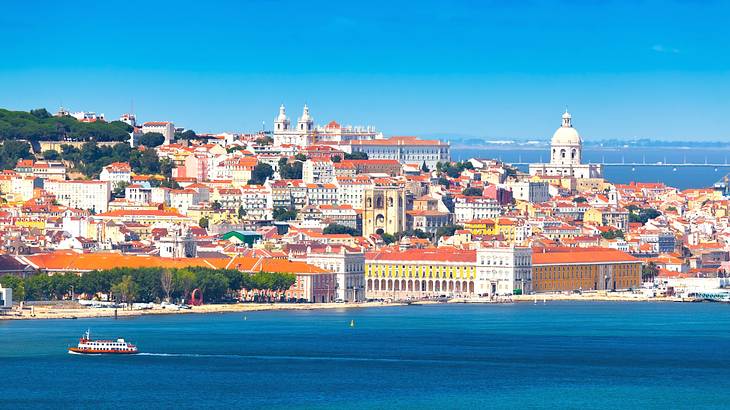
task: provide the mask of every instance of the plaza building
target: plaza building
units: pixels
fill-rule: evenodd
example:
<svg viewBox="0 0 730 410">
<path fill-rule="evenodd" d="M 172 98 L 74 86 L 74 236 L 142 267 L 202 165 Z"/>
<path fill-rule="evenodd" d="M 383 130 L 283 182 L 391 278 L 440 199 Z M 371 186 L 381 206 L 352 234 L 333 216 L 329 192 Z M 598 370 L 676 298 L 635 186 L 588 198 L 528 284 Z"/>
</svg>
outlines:
<svg viewBox="0 0 730 410">
<path fill-rule="evenodd" d="M 532 249 L 527 247 L 504 245 L 497 242 L 477 249 L 477 294 L 484 296 L 512 295 L 514 293 L 526 294 L 532 292 Z"/>
<path fill-rule="evenodd" d="M 419 249 L 415 248 L 403 251 L 395 250 L 383 250 L 375 252 L 366 253 L 365 260 L 366 297 L 370 299 L 398 299 L 446 296 L 468 297 L 476 295 L 476 251 L 450 248 L 437 248 Z"/>
<path fill-rule="evenodd" d="M 350 141 L 352 153 L 359 152 L 365 152 L 370 160 L 377 159 L 395 160 L 402 164 L 421 164 L 425 162 L 429 169 L 434 169 L 438 162 L 450 162 L 450 145 L 437 140 L 422 140 L 413 136 L 400 136 L 387 139 L 363 140 Z"/>
<path fill-rule="evenodd" d="M 580 136 L 576 129 L 572 126 L 572 116 L 566 111 L 562 117 L 562 123 L 561 127 L 557 129 L 552 138 L 551 143 L 550 163 L 534 164 L 529 165 L 529 175 L 571 177 L 579 179 L 594 178 L 603 178 L 603 169 L 601 164 L 583 164 L 581 160 L 582 158 L 582 141 Z"/>
<path fill-rule="evenodd" d="M 642 261 L 624 252 L 615 249 L 601 248 L 552 248 L 540 250 L 536 248 L 532 254 L 532 283 L 534 292 L 555 292 L 581 290 L 615 290 L 637 288 L 641 285 L 641 275 Z"/>
</svg>

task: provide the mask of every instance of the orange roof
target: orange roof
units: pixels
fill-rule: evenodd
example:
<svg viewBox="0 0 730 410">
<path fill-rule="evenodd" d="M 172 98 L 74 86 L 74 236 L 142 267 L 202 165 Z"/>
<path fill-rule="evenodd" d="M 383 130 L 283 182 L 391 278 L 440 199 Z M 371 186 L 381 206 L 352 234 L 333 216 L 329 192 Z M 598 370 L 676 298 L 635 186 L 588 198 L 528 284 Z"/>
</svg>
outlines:
<svg viewBox="0 0 730 410">
<path fill-rule="evenodd" d="M 366 260 L 370 262 L 374 261 L 413 262 L 425 262 L 429 261 L 438 262 L 453 262 L 476 263 L 476 250 L 466 250 L 442 247 L 442 248 L 410 249 L 404 251 L 384 250 L 366 253 Z"/>
<path fill-rule="evenodd" d="M 615 249 L 605 248 L 554 248 L 544 249 L 546 252 L 541 252 L 542 249 L 533 249 L 532 261 L 532 265 L 572 264 L 605 263 L 618 263 L 622 262 L 627 263 L 641 263 L 640 260 L 624 252 Z"/>
</svg>

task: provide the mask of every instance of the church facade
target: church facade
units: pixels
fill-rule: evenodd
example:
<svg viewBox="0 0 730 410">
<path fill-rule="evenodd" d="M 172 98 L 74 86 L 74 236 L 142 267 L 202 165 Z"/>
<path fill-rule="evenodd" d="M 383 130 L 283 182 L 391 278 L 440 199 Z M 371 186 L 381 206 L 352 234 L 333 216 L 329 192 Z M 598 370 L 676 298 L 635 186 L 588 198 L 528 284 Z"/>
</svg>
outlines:
<svg viewBox="0 0 730 410">
<path fill-rule="evenodd" d="M 290 121 L 286 115 L 285 107 L 282 103 L 279 110 L 279 114 L 274 121 L 273 137 L 275 146 L 289 145 L 293 145 L 302 147 L 306 147 L 313 144 L 315 140 L 315 136 L 314 121 L 309 112 L 308 106 L 304 104 L 302 116 L 298 120 L 295 127 L 292 127 Z"/>
<path fill-rule="evenodd" d="M 603 178 L 603 169 L 602 164 L 582 164 L 582 141 L 577 131 L 572 125 L 572 116 L 566 111 L 562 117 L 562 125 L 554 134 L 551 141 L 550 163 L 542 163 L 530 164 L 529 169 L 530 175 L 551 176 L 571 177 L 579 179 L 598 178 Z"/>
</svg>

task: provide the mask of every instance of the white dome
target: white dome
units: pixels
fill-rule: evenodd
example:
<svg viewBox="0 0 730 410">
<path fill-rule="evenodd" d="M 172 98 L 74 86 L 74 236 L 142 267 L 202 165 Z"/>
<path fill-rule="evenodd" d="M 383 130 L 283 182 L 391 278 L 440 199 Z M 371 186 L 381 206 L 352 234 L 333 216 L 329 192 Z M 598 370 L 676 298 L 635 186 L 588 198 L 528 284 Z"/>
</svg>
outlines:
<svg viewBox="0 0 730 410">
<path fill-rule="evenodd" d="M 578 146 L 582 144 L 581 139 L 576 129 L 572 127 L 561 127 L 556 130 L 553 136 L 551 141 L 551 145 L 563 145 Z"/>
<path fill-rule="evenodd" d="M 572 127 L 571 114 L 566 110 L 562 117 L 562 125 L 554 134 L 551 141 L 551 145 L 561 145 L 578 146 L 582 143 L 579 135 L 576 129 Z"/>
<path fill-rule="evenodd" d="M 287 120 L 287 119 L 285 111 L 285 106 L 282 104 L 280 107 L 279 114 L 276 120 L 282 122 Z"/>
</svg>

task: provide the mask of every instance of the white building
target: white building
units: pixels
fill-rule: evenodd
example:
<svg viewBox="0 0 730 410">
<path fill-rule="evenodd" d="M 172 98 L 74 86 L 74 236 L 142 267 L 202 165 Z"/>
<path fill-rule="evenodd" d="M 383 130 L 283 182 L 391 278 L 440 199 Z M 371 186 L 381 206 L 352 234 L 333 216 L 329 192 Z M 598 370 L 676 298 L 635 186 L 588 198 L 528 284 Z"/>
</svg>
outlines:
<svg viewBox="0 0 730 410">
<path fill-rule="evenodd" d="M 109 181 L 113 189 L 123 184 L 129 184 L 131 181 L 131 167 L 129 163 L 115 162 L 104 167 L 101 172 L 99 178 L 102 181 Z"/>
<path fill-rule="evenodd" d="M 363 140 L 350 141 L 351 152 L 363 152 L 367 154 L 369 159 L 383 159 L 396 160 L 403 164 L 421 164 L 425 162 L 428 168 L 433 170 L 438 162 L 446 162 L 450 161 L 450 145 L 437 140 L 422 140 L 416 137 L 408 136 L 404 137 L 394 137 L 387 139 Z"/>
<path fill-rule="evenodd" d="M 11 288 L 5 288 L 0 285 L 0 308 L 5 309 L 11 309 L 13 304 L 13 296 Z"/>
<path fill-rule="evenodd" d="M 552 138 L 551 143 L 551 156 L 550 163 L 544 164 L 530 164 L 529 169 L 530 175 L 538 175 L 571 177 L 584 179 L 587 178 L 603 178 L 603 172 L 602 164 L 581 164 L 582 150 L 582 141 L 577 131 L 572 125 L 571 115 L 566 111 L 562 117 L 562 123 L 561 127 L 557 129 Z"/>
<path fill-rule="evenodd" d="M 38 178 L 30 176 L 26 177 L 17 175 L 12 178 L 11 182 L 12 192 L 17 199 L 22 201 L 26 201 L 33 198 L 34 194 L 34 188 L 42 186 L 42 180 Z"/>
<path fill-rule="evenodd" d="M 316 129 L 316 141 L 322 143 L 335 143 L 346 142 L 356 140 L 370 140 L 383 138 L 383 134 L 378 132 L 371 126 L 366 127 L 358 126 L 343 126 L 335 121 L 332 121 L 323 127 L 318 126 Z"/>
<path fill-rule="evenodd" d="M 513 182 L 508 184 L 512 191 L 512 195 L 515 200 L 526 201 L 532 203 L 541 203 L 549 200 L 550 196 L 549 191 L 549 184 L 544 181 L 522 181 L 518 182 Z"/>
<path fill-rule="evenodd" d="M 331 160 L 314 159 L 309 159 L 303 163 L 302 170 L 302 178 L 305 183 L 333 183 L 335 178 L 334 165 Z"/>
<path fill-rule="evenodd" d="M 476 269 L 477 277 L 476 286 L 478 294 L 487 296 L 506 295 L 512 295 L 515 290 L 519 290 L 524 294 L 532 292 L 532 250 L 528 247 L 501 246 L 497 243 L 493 246 L 488 246 L 477 249 L 477 265 Z"/>
<path fill-rule="evenodd" d="M 493 199 L 484 197 L 475 197 L 459 195 L 454 200 L 454 218 L 456 223 L 462 223 L 478 219 L 491 219 L 499 217 L 502 211 L 501 207 L 497 201 Z"/>
<path fill-rule="evenodd" d="M 349 302 L 358 301 L 363 301 L 365 298 L 365 286 L 364 273 L 365 255 L 361 250 L 341 245 L 310 246 L 306 248 L 306 256 L 302 260 L 307 263 L 329 271 L 334 273 L 336 282 L 334 291 L 336 300 L 340 300 Z"/>
<path fill-rule="evenodd" d="M 292 128 L 291 123 L 286 114 L 285 106 L 282 104 L 280 107 L 279 114 L 274 121 L 274 128 L 273 132 L 274 146 L 291 145 L 305 147 L 314 143 L 315 137 L 314 121 L 309 112 L 308 105 L 304 105 L 302 116 L 297 121 L 296 127 Z"/>
<path fill-rule="evenodd" d="M 374 185 L 372 178 L 366 175 L 358 175 L 354 177 L 348 177 L 344 176 L 336 178 L 335 185 L 337 186 L 338 202 L 341 205 L 349 205 L 355 209 L 364 209 L 364 204 L 365 192 L 368 188 L 372 189 Z"/>
<path fill-rule="evenodd" d="M 164 145 L 167 145 L 174 141 L 175 127 L 172 122 L 145 122 L 142 127 L 143 134 L 150 133 L 159 133 L 163 135 L 165 139 Z"/>
<path fill-rule="evenodd" d="M 106 212 L 108 209 L 108 204 L 111 197 L 111 189 L 109 181 L 87 180 L 64 181 L 52 180 L 46 180 L 44 186 L 45 190 L 55 195 L 59 204 L 78 209 L 90 210 L 97 213 Z"/>
</svg>

